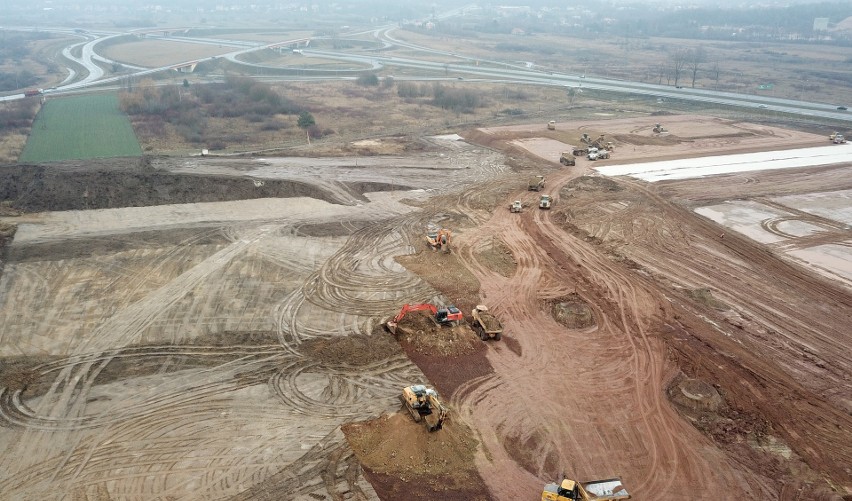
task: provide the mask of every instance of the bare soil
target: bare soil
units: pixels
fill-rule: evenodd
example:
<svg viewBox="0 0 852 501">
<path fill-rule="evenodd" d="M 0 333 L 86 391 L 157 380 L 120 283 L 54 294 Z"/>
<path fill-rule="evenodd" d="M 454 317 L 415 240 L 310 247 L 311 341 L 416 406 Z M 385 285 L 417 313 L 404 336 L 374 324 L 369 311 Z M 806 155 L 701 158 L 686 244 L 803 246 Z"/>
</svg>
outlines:
<svg viewBox="0 0 852 501">
<path fill-rule="evenodd" d="M 418 352 L 426 355 L 439 356 L 457 356 L 475 352 L 480 346 L 480 341 L 476 335 L 466 323 L 458 325 L 439 326 L 431 319 L 429 312 L 416 312 L 407 315 L 398 325 L 396 335 L 401 342 Z"/>
<path fill-rule="evenodd" d="M 50 167 L 28 165 L 0 166 L 0 200 L 19 210 L 29 212 L 79 210 L 236 200 L 263 198 L 309 197 L 332 202 L 341 202 L 337 196 L 310 184 L 293 180 L 256 180 L 244 177 L 179 174 L 159 170 L 153 166 L 150 158 L 134 159 L 125 160 L 129 165 L 114 165 L 118 162 L 95 162 L 58 164 Z M 399 189 L 401 185 L 352 183 L 349 188 L 347 195 L 364 200 L 362 194 L 367 188 L 371 191 Z"/>
<path fill-rule="evenodd" d="M 650 119 L 579 122 L 548 132 L 543 124 L 461 132 L 478 146 L 443 145 L 453 164 L 391 166 L 379 156 L 358 157 L 358 168 L 317 160 L 317 165 L 198 159 L 149 171 L 81 165 L 10 174 L 7 200 L 27 200 L 22 208 L 73 203 L 84 184 L 115 195 L 108 206 L 162 204 L 156 186 L 169 191 L 172 201 L 212 200 L 201 204 L 151 205 L 131 214 L 119 208 L 0 217 L 18 226 L 0 284 L 0 349 L 4 352 L 0 389 L 0 490 L 13 498 L 50 498 L 56 491 L 89 497 L 282 499 L 534 499 L 545 482 L 567 475 L 584 480 L 619 475 L 636 499 L 711 499 L 724 484 L 726 498 L 839 500 L 852 494 L 852 393 L 850 389 L 852 300 L 849 289 L 785 258 L 775 248 L 722 229 L 691 209 L 713 201 L 849 189 L 850 166 L 733 175 L 655 184 L 598 177 L 587 160 L 564 169 L 550 155 L 588 131 L 623 135 L 610 162 L 825 144 L 822 135 L 698 116 L 668 117 L 665 124 L 678 140 L 659 145 L 648 130 Z M 407 302 L 455 303 L 467 316 L 476 304 L 486 304 L 505 326 L 502 341 L 481 342 L 465 323 L 449 329 L 416 314 L 405 317 L 397 340 L 379 325 Z M 431 434 L 400 410 L 398 397 L 404 385 L 433 384 L 451 411 L 444 429 Z M 511 214 L 506 208 L 513 199 L 530 200 L 524 181 L 532 172 L 544 173 L 555 208 Z M 255 180 L 283 180 L 275 196 L 288 196 L 298 181 L 306 185 L 299 198 L 213 202 L 219 183 L 224 201 L 250 197 Z M 427 250 L 422 232 L 431 221 L 453 230 L 450 254 Z M 380 188 L 388 177 L 423 191 Z M 824 239 L 843 243 L 849 235 L 833 232 Z M 113 187 L 128 179 L 146 181 L 134 187 Z"/>
<path fill-rule="evenodd" d="M 423 486 L 434 493 L 464 491 L 471 488 L 478 479 L 473 460 L 478 444 L 472 431 L 462 422 L 453 421 L 451 417 L 445 422 L 442 429 L 431 433 L 420 423 L 415 422 L 405 409 L 397 413 L 386 415 L 365 423 L 355 423 L 344 426 L 343 430 L 363 466 L 373 472 L 399 478 L 404 481 L 408 478 L 422 482 Z M 417 499 L 426 499 L 418 493 Z"/>
</svg>

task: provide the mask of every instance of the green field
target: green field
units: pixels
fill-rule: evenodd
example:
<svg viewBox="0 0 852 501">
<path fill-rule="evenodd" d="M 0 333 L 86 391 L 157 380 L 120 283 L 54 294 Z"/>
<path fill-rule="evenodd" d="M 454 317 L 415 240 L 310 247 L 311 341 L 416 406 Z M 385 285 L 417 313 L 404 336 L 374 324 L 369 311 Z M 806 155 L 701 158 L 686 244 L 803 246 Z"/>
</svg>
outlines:
<svg viewBox="0 0 852 501">
<path fill-rule="evenodd" d="M 116 94 L 98 94 L 63 98 L 48 99 L 34 121 L 30 135 L 19 159 L 18 163 L 36 163 L 77 159 L 112 157 L 141 156 L 142 152 L 129 120 L 119 108 Z"/>
</svg>

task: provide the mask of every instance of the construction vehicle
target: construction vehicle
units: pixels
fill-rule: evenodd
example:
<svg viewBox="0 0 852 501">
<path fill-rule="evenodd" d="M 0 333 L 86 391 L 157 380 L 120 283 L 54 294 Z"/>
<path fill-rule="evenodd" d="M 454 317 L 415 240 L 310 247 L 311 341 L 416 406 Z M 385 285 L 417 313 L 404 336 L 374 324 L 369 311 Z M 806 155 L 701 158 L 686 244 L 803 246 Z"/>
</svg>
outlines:
<svg viewBox="0 0 852 501">
<path fill-rule="evenodd" d="M 575 147 L 571 152 L 573 156 L 578 157 L 585 157 L 588 153 L 588 148 L 582 147 Z"/>
<path fill-rule="evenodd" d="M 542 501 L 610 501 L 630 499 L 630 495 L 624 487 L 620 478 L 616 478 L 581 482 L 565 478 L 558 484 L 552 483 L 545 485 L 541 498 Z"/>
<path fill-rule="evenodd" d="M 591 138 L 587 133 L 583 133 L 581 137 L 580 138 L 581 143 L 589 145 L 593 142 Z"/>
<path fill-rule="evenodd" d="M 556 121 L 554 120 L 550 120 L 547 125 L 547 129 L 550 130 L 555 130 L 556 128 Z"/>
<path fill-rule="evenodd" d="M 602 149 L 606 149 L 608 144 L 613 144 L 610 142 L 606 141 L 604 133 L 603 135 L 602 133 L 599 137 L 590 143 L 590 147 L 594 147 L 600 150 Z"/>
<path fill-rule="evenodd" d="M 835 144 L 845 144 L 846 142 L 844 135 L 840 134 L 836 134 L 833 140 L 834 145 Z"/>
<path fill-rule="evenodd" d="M 589 160 L 596 161 L 599 157 L 599 152 L 598 148 L 594 147 L 590 147 L 588 151 L 587 158 Z"/>
<path fill-rule="evenodd" d="M 543 175 L 537 175 L 532 177 L 531 177 L 528 183 L 528 191 L 541 191 L 545 186 L 545 180 Z"/>
<path fill-rule="evenodd" d="M 663 133 L 668 132 L 667 129 L 663 128 L 661 124 L 660 123 L 656 123 L 652 131 L 654 133 Z"/>
<path fill-rule="evenodd" d="M 404 388 L 400 399 L 408 410 L 416 422 L 424 421 L 429 433 L 442 429 L 443 423 L 447 416 L 447 410 L 442 404 L 436 391 L 423 385 L 413 385 Z"/>
<path fill-rule="evenodd" d="M 539 203 L 539 207 L 540 209 L 544 209 L 546 210 L 551 208 L 553 200 L 552 199 L 549 195 L 541 195 Z"/>
<path fill-rule="evenodd" d="M 829 141 L 833 142 L 837 135 L 840 134 L 839 132 L 835 131 L 836 132 L 832 132 L 828 137 Z"/>
<path fill-rule="evenodd" d="M 428 246 L 434 250 L 440 250 L 445 253 L 450 252 L 451 231 L 447 229 L 434 227 L 430 226 L 427 230 L 426 235 L 426 242 Z"/>
<path fill-rule="evenodd" d="M 445 307 L 438 307 L 432 304 L 425 303 L 419 304 L 408 304 L 404 305 L 396 316 L 385 324 L 386 328 L 393 334 L 395 334 L 399 323 L 408 313 L 416 311 L 429 311 L 432 315 L 430 318 L 438 325 L 442 326 L 453 325 L 458 325 L 463 318 L 463 313 L 456 307 L 452 305 Z"/>
<path fill-rule="evenodd" d="M 519 200 L 515 200 L 510 206 L 510 212 L 515 213 L 520 213 L 522 210 L 522 202 Z"/>
<path fill-rule="evenodd" d="M 29 89 L 24 92 L 24 96 L 27 97 L 31 97 L 38 96 L 43 94 L 43 89 Z"/>
<path fill-rule="evenodd" d="M 473 310 L 471 316 L 474 331 L 478 334 L 481 340 L 485 341 L 489 339 L 500 340 L 503 332 L 503 327 L 500 321 L 492 314 L 485 305 L 477 305 Z"/>
<path fill-rule="evenodd" d="M 571 152 L 566 151 L 562 153 L 560 159 L 560 163 L 565 166 L 576 166 L 576 160 L 575 155 Z"/>
<path fill-rule="evenodd" d="M 605 148 L 603 149 L 599 149 L 598 152 L 597 159 L 609 159 L 610 157 L 610 150 L 609 150 Z"/>
</svg>

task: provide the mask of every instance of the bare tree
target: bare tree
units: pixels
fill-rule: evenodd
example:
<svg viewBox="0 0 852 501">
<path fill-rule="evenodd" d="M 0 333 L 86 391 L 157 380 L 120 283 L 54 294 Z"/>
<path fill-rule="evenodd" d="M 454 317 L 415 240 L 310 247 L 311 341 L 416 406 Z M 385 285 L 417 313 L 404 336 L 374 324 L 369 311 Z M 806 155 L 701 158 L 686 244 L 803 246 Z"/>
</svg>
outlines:
<svg viewBox="0 0 852 501">
<path fill-rule="evenodd" d="M 661 85 L 663 77 L 667 75 L 667 69 L 668 69 L 665 63 L 660 63 L 658 69 L 658 85 Z"/>
<path fill-rule="evenodd" d="M 718 90 L 718 85 L 720 74 L 720 69 L 719 60 L 715 60 L 710 72 L 714 81 L 714 90 Z"/>
<path fill-rule="evenodd" d="M 692 77 L 691 87 L 694 88 L 697 75 L 701 65 L 707 60 L 707 54 L 705 49 L 699 46 L 699 47 L 690 50 L 688 56 L 687 64 L 690 71 L 691 71 Z"/>
<path fill-rule="evenodd" d="M 688 60 L 689 52 L 687 49 L 678 49 L 670 55 L 670 60 L 675 87 L 679 85 L 679 80 Z"/>
</svg>

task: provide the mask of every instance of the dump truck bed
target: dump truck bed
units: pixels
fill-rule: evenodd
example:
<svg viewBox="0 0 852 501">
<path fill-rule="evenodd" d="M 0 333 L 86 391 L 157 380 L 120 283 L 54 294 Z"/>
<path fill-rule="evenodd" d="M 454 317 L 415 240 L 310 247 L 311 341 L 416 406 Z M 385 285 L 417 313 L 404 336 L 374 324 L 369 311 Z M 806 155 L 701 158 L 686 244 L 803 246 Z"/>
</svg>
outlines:
<svg viewBox="0 0 852 501">
<path fill-rule="evenodd" d="M 622 484 L 621 478 L 610 478 L 612 479 L 597 480 L 580 483 L 587 492 L 596 496 L 596 499 L 612 501 L 617 500 L 625 500 L 630 498 L 629 494 Z"/>
<path fill-rule="evenodd" d="M 493 315 L 488 312 L 478 312 L 477 315 L 479 317 L 481 325 L 483 326 L 487 333 L 493 333 L 502 330 L 502 325 L 498 319 Z"/>
</svg>

